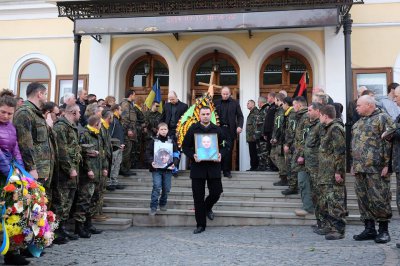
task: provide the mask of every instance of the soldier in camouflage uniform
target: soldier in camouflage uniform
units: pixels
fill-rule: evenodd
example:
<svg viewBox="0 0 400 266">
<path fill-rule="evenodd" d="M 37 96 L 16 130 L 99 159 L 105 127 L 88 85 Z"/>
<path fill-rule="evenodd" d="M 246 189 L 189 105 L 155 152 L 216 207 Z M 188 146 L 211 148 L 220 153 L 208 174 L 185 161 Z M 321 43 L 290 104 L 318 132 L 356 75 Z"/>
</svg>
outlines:
<svg viewBox="0 0 400 266">
<path fill-rule="evenodd" d="M 304 159 L 304 144 L 305 140 L 304 135 L 304 130 L 309 122 L 307 114 L 307 103 L 305 97 L 300 96 L 293 99 L 293 106 L 296 113 L 294 128 L 294 136 L 292 148 L 293 153 L 291 161 L 291 173 L 288 177 L 289 188 L 281 193 L 284 195 L 298 194 L 298 173 L 300 173 L 301 185 L 301 194 L 305 210 L 308 212 L 311 212 L 313 208 L 312 203 L 310 207 L 311 201 L 309 179 L 304 173 L 305 172 Z"/>
<path fill-rule="evenodd" d="M 128 90 L 126 94 L 126 98 L 120 103 L 122 111 L 121 118 L 121 122 L 125 132 L 125 147 L 123 151 L 123 157 L 121 167 L 121 174 L 128 175 L 130 169 L 132 165 L 131 153 L 133 152 L 134 143 L 137 139 L 137 131 L 136 126 L 137 118 L 137 114 L 134 101 L 135 99 L 135 92 L 132 90 Z"/>
<path fill-rule="evenodd" d="M 323 106 L 319 103 L 313 102 L 308 108 L 308 115 L 310 122 L 306 128 L 306 136 L 304 148 L 304 156 L 306 172 L 310 177 L 311 192 L 312 200 L 314 207 L 314 212 L 317 220 L 317 224 L 314 228 L 320 229 L 324 223 L 323 218 L 320 213 L 320 204 L 318 204 L 320 194 L 318 189 L 319 187 L 318 183 L 319 155 L 321 125 L 319 121 L 320 114 L 320 110 Z"/>
<path fill-rule="evenodd" d="M 141 164 L 141 155 L 145 134 L 144 136 L 145 120 L 144 115 L 142 111 L 140 106 L 137 104 L 135 104 L 134 107 L 137 117 L 136 123 L 136 127 L 137 137 L 133 144 L 132 153 L 132 163 L 131 167 L 134 168 L 142 168 L 146 166 L 142 165 Z M 144 152 L 145 148 L 143 151 Z"/>
<path fill-rule="evenodd" d="M 150 140 L 151 139 L 157 135 L 157 128 L 161 118 L 161 114 L 162 113 L 158 112 L 159 107 L 159 103 L 156 101 L 154 101 L 150 110 L 149 110 L 144 113 L 145 129 L 145 136 L 146 140 Z"/>
<path fill-rule="evenodd" d="M 323 218 L 327 223 L 326 227 L 319 229 L 317 233 L 324 235 L 326 240 L 336 240 L 344 238 L 345 234 L 345 227 L 346 223 L 345 216 L 346 215 L 344 198 L 345 176 L 345 136 L 343 124 L 336 118 L 336 112 L 334 106 L 330 105 L 326 105 L 320 109 L 320 121 L 322 125 L 319 150 L 319 164 L 318 179 L 319 191 L 321 195 L 320 201 L 320 211 Z"/>
<path fill-rule="evenodd" d="M 73 234 L 66 230 L 66 224 L 68 220 L 70 211 L 73 203 L 78 186 L 79 166 L 82 160 L 81 153 L 81 148 L 79 144 L 78 130 L 76 124 L 80 118 L 80 110 L 78 105 L 70 105 L 66 107 L 65 116 L 61 118 L 55 123 L 54 128 L 57 138 L 59 163 L 58 174 L 53 181 L 53 192 L 54 196 L 53 207 L 55 213 L 59 219 L 59 227 L 56 231 L 58 238 L 74 240 L 78 239 L 78 236 Z"/>
<path fill-rule="evenodd" d="M 53 174 L 56 150 L 55 144 L 52 140 L 52 133 L 43 116 L 41 108 L 47 100 L 47 90 L 41 83 L 30 83 L 27 88 L 27 96 L 28 100 L 15 112 L 13 123 L 16 126 L 18 141 L 22 157 L 26 170 L 45 187 L 47 196 L 49 199 L 49 205 L 51 202 L 51 183 Z"/>
<path fill-rule="evenodd" d="M 283 101 L 283 108 L 285 112 L 284 127 L 284 134 L 283 147 L 285 160 L 285 164 L 287 168 L 287 178 L 289 179 L 290 176 L 292 176 L 291 162 L 294 148 L 293 144 L 295 132 L 296 118 L 296 113 L 293 108 L 292 103 L 292 98 L 290 97 L 285 97 Z"/>
<path fill-rule="evenodd" d="M 98 195 L 98 199 L 94 197 L 91 199 L 97 203 L 97 208 L 98 208 L 96 213 L 93 217 L 93 219 L 102 221 L 107 219 L 108 217 L 104 215 L 102 210 L 103 206 L 104 198 L 104 194 L 106 190 L 107 182 L 108 181 L 111 168 L 112 160 L 113 150 L 111 142 L 111 138 L 109 130 L 110 124 L 112 120 L 113 115 L 110 110 L 103 110 L 101 114 L 101 122 L 102 124 L 100 129 L 100 133 L 103 143 L 105 155 L 107 162 L 108 167 L 109 165 L 108 172 L 108 176 L 105 177 L 101 176 L 100 181 L 96 186 L 94 195 Z"/>
<path fill-rule="evenodd" d="M 267 169 L 268 157 L 268 146 L 266 141 L 263 136 L 263 128 L 264 122 L 266 115 L 267 110 L 269 106 L 265 97 L 261 96 L 260 96 L 258 100 L 258 103 L 259 111 L 257 115 L 256 122 L 256 129 L 255 133 L 256 143 L 256 147 L 258 158 L 258 166 L 257 171 L 264 171 Z"/>
<path fill-rule="evenodd" d="M 358 99 L 356 109 L 361 118 L 353 125 L 352 132 L 352 156 L 353 158 L 352 171 L 355 175 L 355 187 L 361 218 L 365 225 L 365 230 L 361 233 L 352 237 L 356 240 L 375 240 L 376 243 L 386 243 L 390 241 L 390 236 L 388 230 L 388 224 L 392 216 L 391 203 L 390 178 L 388 172 L 391 144 L 385 140 L 381 140 L 382 135 L 385 131 L 394 129 L 393 121 L 387 114 L 376 107 L 374 98 L 365 94 Z M 379 230 L 378 235 L 375 229 L 375 221 L 379 222 Z"/>
<path fill-rule="evenodd" d="M 107 177 L 108 173 L 108 163 L 106 156 L 100 131 L 101 127 L 101 121 L 99 117 L 93 114 L 88 120 L 88 123 L 80 137 L 80 144 L 82 148 L 83 163 L 80 175 L 79 185 L 76 206 L 76 212 L 74 213 L 75 225 L 75 233 L 79 234 L 80 237 L 87 238 L 92 234 L 97 234 L 102 232 L 101 230 L 97 230 L 92 224 L 92 218 L 98 208 L 98 202 L 95 200 L 99 198 L 99 195 L 95 195 L 95 188 L 102 178 Z"/>
<path fill-rule="evenodd" d="M 272 147 L 270 157 L 272 161 L 279 169 L 279 173 L 280 181 L 274 183 L 275 186 L 285 186 L 288 184 L 287 177 L 287 169 L 284 155 L 283 148 L 285 125 L 285 111 L 283 108 L 283 101 L 285 97 L 283 94 L 279 93 L 276 97 L 275 103 L 277 107 L 275 114 L 274 122 L 274 126 L 271 139 L 271 143 Z"/>
<path fill-rule="evenodd" d="M 258 166 L 258 158 L 256 144 L 255 132 L 256 130 L 256 122 L 258 113 L 258 109 L 255 105 L 255 103 L 252 99 L 247 102 L 247 107 L 250 112 L 247 118 L 246 123 L 246 140 L 249 146 L 250 162 L 250 169 L 247 171 L 253 171 L 257 170 Z"/>
</svg>

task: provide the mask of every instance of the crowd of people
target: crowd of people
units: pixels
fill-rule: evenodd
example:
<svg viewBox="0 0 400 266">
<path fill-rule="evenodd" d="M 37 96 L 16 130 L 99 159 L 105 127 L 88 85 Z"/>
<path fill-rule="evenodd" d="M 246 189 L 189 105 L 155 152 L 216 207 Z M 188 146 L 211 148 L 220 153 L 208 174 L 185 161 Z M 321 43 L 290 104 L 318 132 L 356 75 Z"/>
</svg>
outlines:
<svg viewBox="0 0 400 266">
<path fill-rule="evenodd" d="M 301 193 L 302 209 L 295 210 L 296 215 L 303 216 L 314 214 L 317 222 L 313 227 L 313 232 L 324 236 L 328 240 L 344 239 L 345 233 L 347 210 L 345 177 L 346 173 L 346 147 L 345 130 L 342 118 L 343 105 L 333 102 L 332 98 L 317 87 L 313 92 L 312 101 L 309 105 L 303 96 L 287 97 L 287 92 L 269 93 L 267 98 L 259 96 L 257 109 L 253 100 L 248 101 L 247 107 L 250 111 L 246 125 L 246 139 L 249 145 L 251 166 L 250 171 L 279 171 L 280 180 L 273 185 L 289 187 L 281 192 L 284 196 Z M 351 172 L 355 177 L 355 189 L 362 221 L 366 227 L 361 233 L 353 236 L 355 241 L 373 240 L 377 243 L 386 243 L 391 241 L 388 226 L 392 213 L 391 206 L 390 175 L 395 172 L 398 185 L 400 179 L 399 168 L 400 131 L 398 127 L 400 120 L 400 86 L 396 82 L 388 85 L 387 96 L 375 96 L 374 92 L 363 86 L 358 89 L 358 97 L 348 108 L 350 122 L 352 126 L 351 137 Z M 399 190 L 397 186 L 397 204 L 400 211 Z M 378 231 L 375 229 L 378 222 Z"/>
<path fill-rule="evenodd" d="M 243 130 L 244 118 L 239 103 L 231 97 L 230 89 L 226 86 L 221 89 L 221 99 L 214 102 L 219 119 L 219 126 L 210 123 L 211 113 L 209 107 L 202 107 L 199 114 L 200 121 L 191 127 L 184 138 L 181 150 L 177 146 L 176 130 L 180 118 L 188 109 L 188 105 L 178 100 L 176 93 L 171 91 L 161 114 L 159 108 L 161 103 L 154 101 L 150 109 L 145 111 L 137 104 L 135 91 L 129 89 L 120 105 L 112 95 L 102 100 L 84 90 L 79 90 L 77 99 L 71 92 L 64 95 L 60 106 L 47 100 L 47 88 L 41 84 L 35 82 L 28 85 L 26 102 L 14 97 L 10 91 L 4 90 L 0 99 L 0 137 L 13 131 L 18 144 L 14 150 L 0 144 L 3 166 L 18 161 L 46 190 L 48 205 L 58 217 L 59 223 L 54 243 L 61 244 L 103 232 L 93 225 L 92 221 L 109 219 L 102 211 L 105 191 L 125 188 L 118 182 L 118 175 L 136 175 L 132 168 L 147 167 L 152 172 L 153 184 L 149 215 L 156 215 L 158 207 L 161 211 L 166 211 L 168 194 L 171 188 L 171 175 L 177 176 L 181 151 L 192 161 L 190 165 L 196 222 L 195 234 L 205 232 L 207 216 L 212 221 L 215 216 L 212 209 L 223 191 L 221 176 L 232 178 L 232 152 L 235 141 Z M 301 194 L 303 208 L 295 211 L 297 215 L 315 214 L 316 222 L 313 231 L 329 240 L 344 239 L 347 213 L 345 180 L 346 168 L 345 131 L 341 115 L 344 106 L 334 102 L 321 88 L 314 88 L 311 104 L 302 96 L 288 97 L 286 91 L 268 93 L 267 97 L 259 97 L 257 103 L 250 99 L 246 105 L 250 112 L 247 118 L 245 132 L 249 148 L 251 171 L 278 171 L 280 180 L 273 185 L 289 187 L 282 191 L 282 195 Z M 365 87 L 359 87 L 359 97 L 349 109 L 352 114 L 352 172 L 355 176 L 355 187 L 362 221 L 366 227 L 360 234 L 352 236 L 356 241 L 373 239 L 377 243 L 386 243 L 390 241 L 388 225 L 392 215 L 391 208 L 390 173 L 395 172 L 399 184 L 400 176 L 400 130 L 396 126 L 400 121 L 400 85 L 395 83 L 388 86 L 388 97 L 376 97 Z M 201 159 L 201 149 L 195 150 L 195 134 L 205 134 L 204 142 L 211 141 L 210 134 L 216 134 L 218 151 L 213 150 L 213 158 L 207 160 Z M 172 154 L 165 153 L 165 161 L 155 162 L 154 147 L 158 143 L 171 143 Z M 67 222 L 71 217 L 75 222 L 74 234 L 67 229 Z M 25 264 L 18 253 L 14 253 L 11 262 Z M 204 188 L 207 181 L 209 195 L 205 198 Z M 2 171 L 2 181 L 6 180 L 8 172 Z M 204 149 L 210 146 L 202 143 Z M 376 232 L 375 223 L 379 224 Z"/>
</svg>

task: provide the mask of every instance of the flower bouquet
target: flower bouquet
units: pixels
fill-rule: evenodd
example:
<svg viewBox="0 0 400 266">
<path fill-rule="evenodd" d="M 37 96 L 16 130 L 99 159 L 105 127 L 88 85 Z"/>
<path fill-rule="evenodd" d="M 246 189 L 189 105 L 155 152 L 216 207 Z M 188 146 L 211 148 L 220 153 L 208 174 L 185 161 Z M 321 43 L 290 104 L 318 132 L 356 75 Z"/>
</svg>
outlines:
<svg viewBox="0 0 400 266">
<path fill-rule="evenodd" d="M 0 249 L 1 253 L 6 254 L 9 248 L 15 250 L 28 248 L 33 255 L 38 257 L 43 249 L 51 244 L 54 238 L 54 231 L 58 226 L 58 222 L 56 222 L 55 215 L 52 211 L 47 210 L 47 205 L 48 200 L 46 196 L 45 189 L 35 180 L 18 164 L 14 163 L 11 169 L 5 186 L 2 191 L 1 196 L 3 208 L 2 211 L 2 224 L 1 231 L 3 231 L 3 243 Z"/>
</svg>

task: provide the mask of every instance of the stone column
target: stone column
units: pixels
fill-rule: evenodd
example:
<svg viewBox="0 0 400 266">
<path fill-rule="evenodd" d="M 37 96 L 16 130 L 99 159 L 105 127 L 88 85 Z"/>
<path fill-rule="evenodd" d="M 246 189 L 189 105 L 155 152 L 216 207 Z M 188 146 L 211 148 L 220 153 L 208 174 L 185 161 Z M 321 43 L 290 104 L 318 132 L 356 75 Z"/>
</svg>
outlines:
<svg viewBox="0 0 400 266">
<path fill-rule="evenodd" d="M 78 35 L 74 34 L 74 56 L 73 75 L 73 82 L 72 93 L 74 93 L 76 97 L 77 95 L 78 89 L 79 71 L 79 67 L 80 49 L 81 39 L 81 35 Z"/>
</svg>

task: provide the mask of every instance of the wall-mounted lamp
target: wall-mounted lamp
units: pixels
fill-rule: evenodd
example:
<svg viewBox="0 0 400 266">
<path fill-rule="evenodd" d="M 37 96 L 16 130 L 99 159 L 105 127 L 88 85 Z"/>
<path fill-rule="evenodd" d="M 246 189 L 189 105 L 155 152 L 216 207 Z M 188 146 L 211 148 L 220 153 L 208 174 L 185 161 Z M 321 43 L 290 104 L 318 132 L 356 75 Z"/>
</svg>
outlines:
<svg viewBox="0 0 400 266">
<path fill-rule="evenodd" d="M 216 63 L 215 62 L 212 66 L 212 71 L 214 72 L 218 72 L 219 70 L 220 65 Z"/>
<path fill-rule="evenodd" d="M 288 53 L 289 48 L 285 48 L 285 58 L 283 64 L 284 62 L 284 67 L 286 71 L 289 71 L 291 67 L 291 62 L 289 58 Z"/>
<path fill-rule="evenodd" d="M 146 76 L 149 75 L 150 71 L 150 65 L 147 61 L 144 65 L 144 72 Z"/>
</svg>

